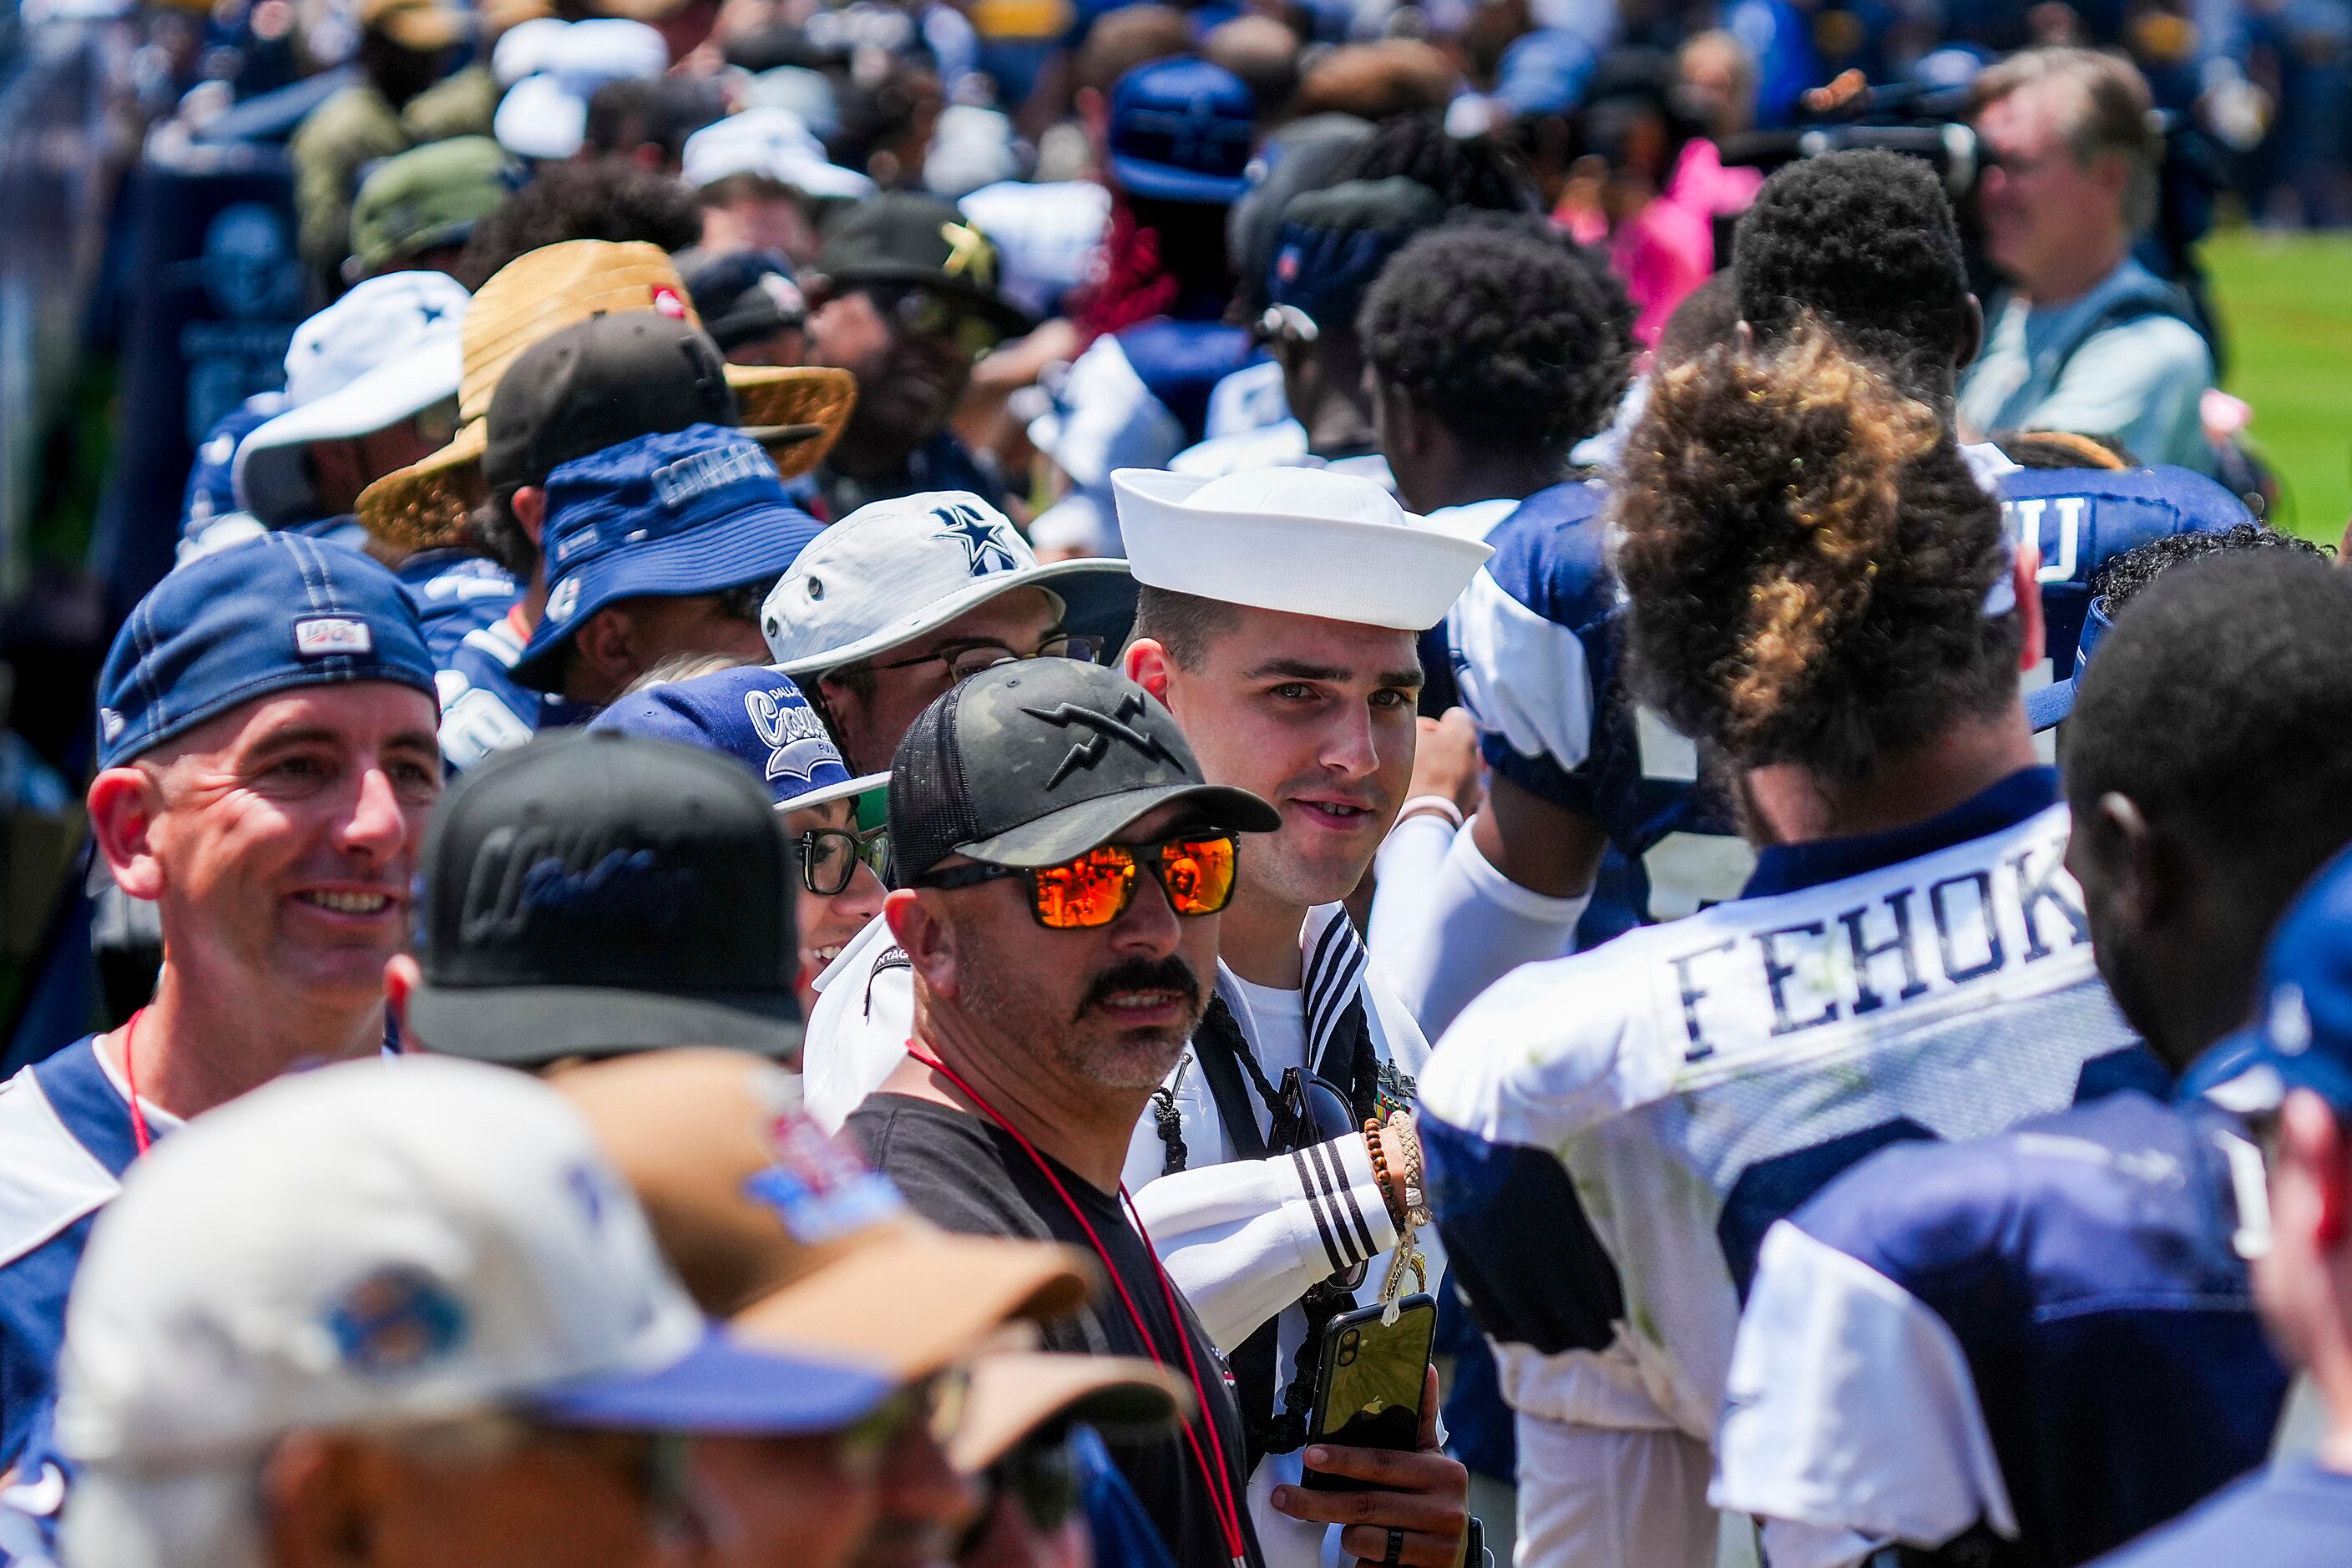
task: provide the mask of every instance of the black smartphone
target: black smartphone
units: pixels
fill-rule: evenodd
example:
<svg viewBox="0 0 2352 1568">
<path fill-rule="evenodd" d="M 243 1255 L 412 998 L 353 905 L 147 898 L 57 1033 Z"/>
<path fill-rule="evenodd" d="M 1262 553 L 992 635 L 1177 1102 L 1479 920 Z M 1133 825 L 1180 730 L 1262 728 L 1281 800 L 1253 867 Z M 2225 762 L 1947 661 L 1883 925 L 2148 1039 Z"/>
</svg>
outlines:
<svg viewBox="0 0 2352 1568">
<path fill-rule="evenodd" d="M 1401 1451 L 1417 1449 L 1437 1314 L 1435 1300 L 1425 1293 L 1402 1298 L 1395 1323 L 1382 1324 L 1383 1309 L 1378 1304 L 1337 1315 L 1326 1324 L 1321 1343 L 1318 1394 L 1309 1420 L 1309 1442 Z M 1370 1490 L 1372 1483 L 1307 1468 L 1301 1479 L 1306 1489 L 1325 1490 Z"/>
</svg>

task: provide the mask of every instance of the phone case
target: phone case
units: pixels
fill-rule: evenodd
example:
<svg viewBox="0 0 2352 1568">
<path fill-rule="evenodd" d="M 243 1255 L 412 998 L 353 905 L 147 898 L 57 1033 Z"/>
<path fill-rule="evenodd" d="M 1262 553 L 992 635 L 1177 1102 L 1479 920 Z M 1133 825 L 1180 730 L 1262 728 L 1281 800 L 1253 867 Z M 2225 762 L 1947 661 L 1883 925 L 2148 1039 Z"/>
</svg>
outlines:
<svg viewBox="0 0 2352 1568">
<path fill-rule="evenodd" d="M 1418 1445 L 1423 1395 L 1436 1324 L 1436 1304 L 1427 1293 L 1404 1297 L 1395 1324 L 1384 1327 L 1379 1304 L 1334 1316 L 1325 1327 L 1318 1360 L 1318 1383 L 1307 1442 L 1412 1452 Z M 1301 1479 L 1306 1489 L 1323 1490 L 1371 1490 L 1371 1482 L 1307 1469 Z"/>
</svg>

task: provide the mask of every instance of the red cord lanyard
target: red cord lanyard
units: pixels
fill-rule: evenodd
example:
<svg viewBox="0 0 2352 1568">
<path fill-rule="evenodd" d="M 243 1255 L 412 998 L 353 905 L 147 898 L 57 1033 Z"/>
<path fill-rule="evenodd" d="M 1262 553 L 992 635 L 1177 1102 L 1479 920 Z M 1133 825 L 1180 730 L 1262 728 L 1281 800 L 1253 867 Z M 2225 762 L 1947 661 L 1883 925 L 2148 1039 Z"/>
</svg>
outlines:
<svg viewBox="0 0 2352 1568">
<path fill-rule="evenodd" d="M 124 1026 L 122 1043 L 122 1066 L 129 1106 L 129 1116 L 137 1155 L 145 1155 L 152 1142 L 152 1135 L 140 1103 L 135 1073 L 134 1044 L 138 1027 L 146 1009 L 143 1005 L 131 1016 Z"/>
<path fill-rule="evenodd" d="M 1245 1563 L 1245 1551 L 1222 1441 L 1171 1280 L 1122 1182 L 1118 1197 L 1152 1264 L 1183 1356 L 1184 1367 L 1198 1399 L 1198 1423 L 1206 1429 L 1214 1464 L 1204 1451 L 1193 1423 L 1185 1423 L 1182 1429 L 1193 1456 L 1207 1482 L 1222 1534 L 1235 1568 Z M 1169 1364 L 1100 1237 L 1051 1166 L 1031 1142 L 952 1069 L 908 1042 L 908 1054 L 947 1079 L 989 1119 L 1017 1142 L 1082 1228 L 1118 1295 L 1134 1328 L 1155 1362 Z"/>
</svg>

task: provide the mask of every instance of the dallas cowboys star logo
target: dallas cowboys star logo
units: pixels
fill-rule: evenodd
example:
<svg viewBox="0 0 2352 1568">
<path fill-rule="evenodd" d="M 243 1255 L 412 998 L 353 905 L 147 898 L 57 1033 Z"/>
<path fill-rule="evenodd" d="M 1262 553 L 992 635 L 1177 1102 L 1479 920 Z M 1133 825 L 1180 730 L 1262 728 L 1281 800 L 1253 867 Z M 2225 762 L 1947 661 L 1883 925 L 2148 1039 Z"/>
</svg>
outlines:
<svg viewBox="0 0 2352 1568">
<path fill-rule="evenodd" d="M 960 542 L 966 549 L 968 571 L 972 575 L 982 575 L 992 572 L 1018 570 L 1019 563 L 1004 540 L 999 526 L 968 506 L 947 506 L 934 509 L 934 515 L 943 524 L 942 530 L 932 537 Z"/>
</svg>

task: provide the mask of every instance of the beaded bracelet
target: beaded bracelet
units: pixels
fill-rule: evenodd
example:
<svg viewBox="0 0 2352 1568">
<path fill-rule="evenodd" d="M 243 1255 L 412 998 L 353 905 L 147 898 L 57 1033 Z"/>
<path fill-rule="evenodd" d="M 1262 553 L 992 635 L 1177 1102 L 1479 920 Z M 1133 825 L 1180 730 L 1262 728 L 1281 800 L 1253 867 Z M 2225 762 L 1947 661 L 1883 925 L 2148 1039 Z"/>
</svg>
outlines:
<svg viewBox="0 0 2352 1568">
<path fill-rule="evenodd" d="M 1407 1225 L 1407 1210 L 1401 1206 L 1392 1187 L 1383 1148 L 1382 1123 L 1375 1119 L 1366 1121 L 1363 1130 L 1365 1144 L 1376 1178 L 1383 1203 L 1397 1228 L 1402 1231 Z"/>
</svg>

